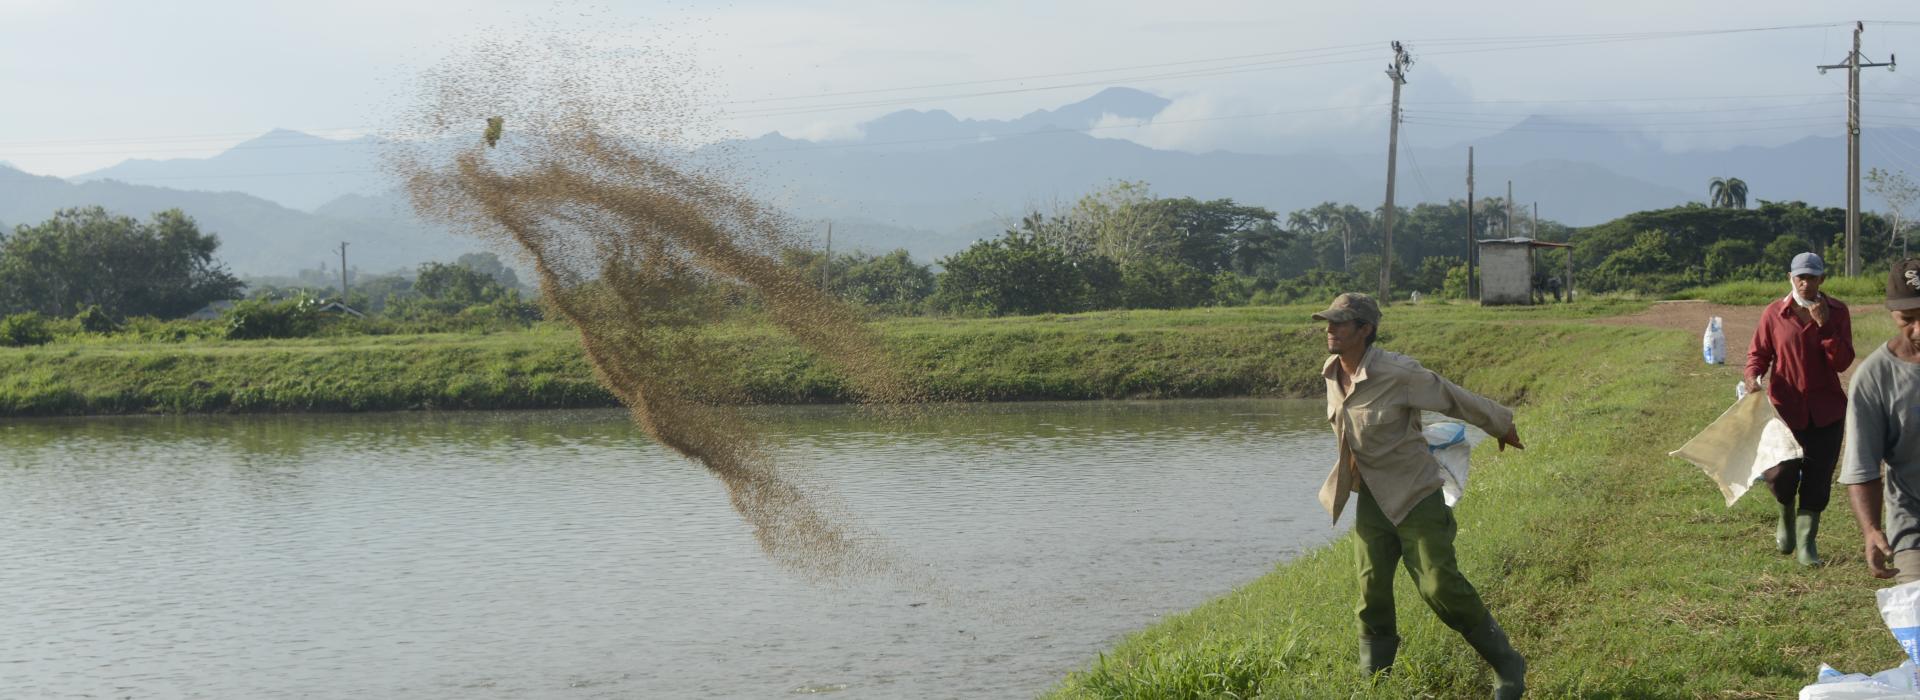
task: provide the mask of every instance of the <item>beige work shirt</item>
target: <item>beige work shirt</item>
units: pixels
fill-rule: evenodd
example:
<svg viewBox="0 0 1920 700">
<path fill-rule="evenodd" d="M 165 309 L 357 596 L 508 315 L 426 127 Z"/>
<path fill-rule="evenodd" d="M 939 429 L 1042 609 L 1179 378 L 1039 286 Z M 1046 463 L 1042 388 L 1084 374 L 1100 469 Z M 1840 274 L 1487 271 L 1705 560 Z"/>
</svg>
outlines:
<svg viewBox="0 0 1920 700">
<path fill-rule="evenodd" d="M 1511 410 L 1451 383 L 1409 357 L 1370 346 L 1353 375 L 1351 394 L 1342 390 L 1337 356 L 1330 356 L 1322 368 L 1327 387 L 1328 419 L 1338 437 L 1338 460 L 1320 490 L 1319 500 L 1336 523 L 1352 491 L 1363 481 L 1389 520 L 1397 526 L 1423 498 L 1443 487 L 1439 464 L 1430 452 L 1422 433 L 1421 412 L 1428 409 L 1477 426 L 1492 436 L 1506 436 L 1513 428 Z"/>
</svg>

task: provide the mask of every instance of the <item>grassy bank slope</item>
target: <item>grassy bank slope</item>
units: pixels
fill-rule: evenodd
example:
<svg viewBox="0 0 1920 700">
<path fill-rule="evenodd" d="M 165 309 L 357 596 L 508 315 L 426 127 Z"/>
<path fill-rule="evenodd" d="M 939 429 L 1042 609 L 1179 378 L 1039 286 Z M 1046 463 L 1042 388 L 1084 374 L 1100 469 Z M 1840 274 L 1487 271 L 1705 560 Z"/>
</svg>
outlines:
<svg viewBox="0 0 1920 700">
<path fill-rule="evenodd" d="M 598 387 L 571 331 L 542 326 L 531 331 L 488 335 L 357 336 L 295 340 L 158 342 L 95 338 L 24 349 L 0 348 L 0 416 L 173 412 L 316 411 L 593 407 L 614 405 L 611 396 Z M 894 358 L 936 398 L 948 401 L 1308 395 L 1321 391 L 1314 378 L 1321 354 L 1309 307 L 1248 308 L 1121 312 L 979 320 L 899 319 L 875 324 Z M 846 401 L 846 387 L 831 366 L 763 326 L 743 322 L 717 328 L 705 335 L 708 351 L 687 360 L 713 368 L 714 383 L 703 388 L 714 399 L 742 403 L 817 403 Z M 1485 310 L 1454 306 L 1425 308 L 1425 317 L 1461 320 L 1538 317 L 1561 311 L 1546 309 Z M 1596 303 L 1571 307 L 1585 314 L 1615 314 L 1631 305 Z"/>
<path fill-rule="evenodd" d="M 1526 396 L 1517 416 L 1527 451 L 1499 453 L 1489 443 L 1477 453 L 1472 487 L 1459 509 L 1461 565 L 1530 663 L 1530 697 L 1792 697 L 1823 661 L 1846 670 L 1874 671 L 1895 665 L 1903 656 L 1873 611 L 1876 582 L 1865 574 L 1858 531 L 1845 509 L 1845 491 L 1837 489 L 1821 540 L 1829 567 L 1810 571 L 1771 551 L 1772 500 L 1760 490 L 1729 510 L 1699 469 L 1665 456 L 1728 406 L 1739 368 L 1700 366 L 1695 335 L 1673 331 L 1568 324 L 1539 327 L 1541 340 L 1507 352 L 1477 350 L 1496 362 L 1468 367 L 1461 383 L 1495 395 Z M 1433 619 L 1402 572 L 1396 587 L 1404 646 L 1392 676 L 1367 683 L 1357 673 L 1353 547 L 1350 534 L 1226 596 L 1133 635 L 1054 692 L 1059 698 L 1279 697 L 1484 697 L 1491 682 L 1484 665 L 1456 634 Z M 1863 354 L 1892 332 L 1883 314 L 1860 319 L 1856 339 Z M 1414 354 L 1458 355 L 1460 351 L 1403 332 L 1399 346 Z M 1511 344 L 1512 334 L 1491 331 L 1466 339 L 1472 345 Z"/>
</svg>

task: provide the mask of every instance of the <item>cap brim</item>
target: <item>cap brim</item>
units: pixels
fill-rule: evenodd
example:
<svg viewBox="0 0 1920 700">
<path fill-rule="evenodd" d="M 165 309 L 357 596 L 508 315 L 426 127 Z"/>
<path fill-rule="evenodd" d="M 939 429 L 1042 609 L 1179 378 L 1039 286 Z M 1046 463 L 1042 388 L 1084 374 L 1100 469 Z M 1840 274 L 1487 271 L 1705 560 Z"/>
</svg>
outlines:
<svg viewBox="0 0 1920 700">
<path fill-rule="evenodd" d="M 1342 309 L 1340 310 L 1330 309 L 1311 315 L 1314 320 L 1333 322 L 1344 322 L 1356 319 L 1354 312 Z"/>
<path fill-rule="evenodd" d="M 1902 311 L 1920 308 L 1920 297 L 1906 297 L 1908 298 L 1892 299 L 1886 300 L 1884 306 L 1891 311 Z"/>
<path fill-rule="evenodd" d="M 1811 275 L 1825 277 L 1825 269 L 1798 268 L 1790 271 L 1790 276 Z"/>
</svg>

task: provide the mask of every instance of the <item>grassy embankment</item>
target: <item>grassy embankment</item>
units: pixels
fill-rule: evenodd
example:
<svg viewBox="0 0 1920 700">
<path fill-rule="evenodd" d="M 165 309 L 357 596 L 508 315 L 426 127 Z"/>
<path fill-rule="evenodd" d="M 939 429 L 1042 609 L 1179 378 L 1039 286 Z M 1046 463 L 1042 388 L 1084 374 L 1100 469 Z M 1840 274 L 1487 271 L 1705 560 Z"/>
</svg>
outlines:
<svg viewBox="0 0 1920 700">
<path fill-rule="evenodd" d="M 1776 281 L 1740 281 L 1688 289 L 1673 295 L 1673 299 L 1697 299 L 1716 303 L 1734 305 L 1758 305 L 1770 303 L 1785 296 L 1788 289 L 1788 282 L 1783 278 Z M 1822 288 L 1824 292 L 1851 305 L 1878 305 L 1884 300 L 1886 278 L 1883 272 L 1879 274 L 1865 274 L 1853 277 L 1835 276 L 1827 279 Z"/>
<path fill-rule="evenodd" d="M 1517 418 L 1527 451 L 1498 453 L 1490 442 L 1478 451 L 1470 492 L 1459 508 L 1460 562 L 1530 663 L 1530 697 L 1792 697 L 1824 661 L 1844 670 L 1873 672 L 1893 666 L 1904 657 L 1875 612 L 1873 590 L 1883 584 L 1865 574 L 1859 535 L 1837 487 L 1820 542 L 1829 567 L 1807 570 L 1772 551 L 1773 500 L 1761 489 L 1729 509 L 1700 470 L 1667 455 L 1729 405 L 1739 368 L 1700 366 L 1696 333 L 1571 323 L 1516 328 L 1490 322 L 1481 333 L 1456 334 L 1434 319 L 1416 318 L 1390 344 L 1418 356 L 1445 358 L 1463 385 L 1509 400 L 1522 397 Z M 1392 675 L 1372 684 L 1357 672 L 1353 543 L 1349 534 L 1232 593 L 1134 634 L 1053 692 L 1057 698 L 1302 697 L 1484 697 L 1491 682 L 1485 666 L 1457 635 L 1434 619 L 1403 572 L 1396 587 L 1404 646 Z M 1861 313 L 1856 319 L 1856 343 L 1863 355 L 1892 335 L 1885 313 Z M 1489 360 L 1463 362 L 1467 353 Z"/>
<path fill-rule="evenodd" d="M 42 347 L 0 349 L 0 415 L 532 408 L 611 406 L 614 400 L 597 385 L 571 331 L 554 325 L 526 331 L 483 335 L 452 334 L 336 337 L 293 340 L 231 341 L 204 339 L 164 342 L 109 336 L 68 337 Z M 1005 400 L 1309 395 L 1320 390 L 1313 375 L 1321 357 L 1308 306 L 1125 312 L 972 320 L 906 318 L 875 324 L 894 357 L 939 400 Z M 704 388 L 710 395 L 744 403 L 821 403 L 847 400 L 845 387 L 833 369 L 764 326 L 736 322 L 705 334 L 706 351 L 686 361 L 708 365 L 714 382 Z M 1483 310 L 1463 305 L 1432 308 L 1429 315 L 1450 318 L 1546 316 L 1554 309 Z M 1632 304 L 1601 302 L 1571 307 L 1591 315 L 1616 313 Z"/>
</svg>

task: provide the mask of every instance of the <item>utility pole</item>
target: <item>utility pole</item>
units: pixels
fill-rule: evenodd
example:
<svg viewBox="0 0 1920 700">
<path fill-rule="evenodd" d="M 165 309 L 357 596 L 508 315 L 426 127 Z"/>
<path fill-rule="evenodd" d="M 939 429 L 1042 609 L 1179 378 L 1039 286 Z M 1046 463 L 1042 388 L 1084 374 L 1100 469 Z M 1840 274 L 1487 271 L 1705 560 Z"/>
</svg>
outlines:
<svg viewBox="0 0 1920 700">
<path fill-rule="evenodd" d="M 1336 220 L 1340 225 L 1342 229 L 1343 257 L 1343 263 L 1342 272 L 1345 273 L 1349 272 L 1351 252 L 1351 236 L 1350 223 L 1344 215 L 1336 215 Z"/>
<path fill-rule="evenodd" d="M 1405 73 L 1414 61 L 1398 40 L 1391 43 L 1395 57 L 1386 72 L 1392 83 L 1392 100 L 1385 209 L 1384 216 L 1384 243 L 1382 251 L 1382 260 L 1379 304 L 1391 303 L 1390 281 L 1393 257 L 1392 233 L 1395 210 L 1394 202 L 1398 128 L 1401 120 L 1400 100 L 1401 88 L 1405 81 Z"/>
<path fill-rule="evenodd" d="M 1511 228 L 1512 218 L 1512 211 L 1514 204 L 1512 190 L 1512 181 L 1508 179 L 1506 197 L 1503 203 L 1504 215 L 1503 229 L 1504 237 L 1512 239 L 1513 235 Z"/>
<path fill-rule="evenodd" d="M 1467 241 L 1466 262 L 1468 270 L 1467 275 L 1467 288 L 1468 300 L 1477 299 L 1475 276 L 1475 260 L 1477 256 L 1477 246 L 1475 232 L 1473 211 L 1474 203 L 1474 179 L 1473 174 L 1474 164 L 1473 147 L 1470 146 L 1467 174 Z"/>
<path fill-rule="evenodd" d="M 1843 63 L 1816 66 L 1822 75 L 1829 69 L 1848 69 L 1848 118 L 1847 215 L 1845 233 L 1846 260 L 1845 275 L 1856 276 L 1859 271 L 1858 235 L 1859 231 L 1859 184 L 1860 176 L 1859 157 L 1860 126 L 1859 69 L 1865 67 L 1895 67 L 1895 57 L 1890 53 L 1889 61 L 1884 63 L 1862 62 L 1860 43 L 1864 27 L 1862 22 L 1856 21 L 1851 51 Z"/>
<path fill-rule="evenodd" d="M 342 241 L 338 249 L 341 261 L 340 267 L 341 283 L 341 303 L 344 304 L 346 299 L 348 290 L 346 252 L 349 243 Z"/>
<path fill-rule="evenodd" d="M 831 243 L 832 223 L 829 219 L 827 223 L 826 233 L 825 254 L 822 269 L 822 282 L 821 289 L 824 291 L 830 291 L 831 252 Z"/>
<path fill-rule="evenodd" d="M 1530 230 L 1530 237 L 1538 240 L 1540 237 L 1538 213 L 1538 206 L 1537 201 L 1532 203 L 1532 222 Z"/>
</svg>

